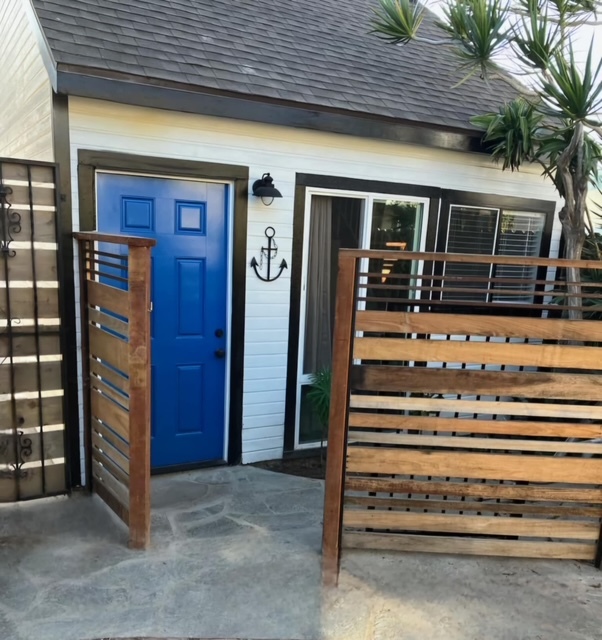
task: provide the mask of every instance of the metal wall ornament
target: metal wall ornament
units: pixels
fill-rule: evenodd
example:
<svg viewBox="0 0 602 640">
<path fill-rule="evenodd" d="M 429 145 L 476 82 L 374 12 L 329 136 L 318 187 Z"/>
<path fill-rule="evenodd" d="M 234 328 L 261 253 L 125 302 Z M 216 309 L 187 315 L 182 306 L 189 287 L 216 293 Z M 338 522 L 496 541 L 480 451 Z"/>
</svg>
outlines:
<svg viewBox="0 0 602 640">
<path fill-rule="evenodd" d="M 254 269 L 255 273 L 259 279 L 265 282 L 272 282 L 278 279 L 282 274 L 284 270 L 288 268 L 287 262 L 283 259 L 280 264 L 278 272 L 275 276 L 271 277 L 272 266 L 272 262 L 276 257 L 278 253 L 278 247 L 274 239 L 275 229 L 269 225 L 265 230 L 265 235 L 268 240 L 267 247 L 262 246 L 259 263 L 253 256 L 250 266 Z M 260 271 L 263 271 L 264 259 L 266 264 L 266 276 L 261 275 Z"/>
<path fill-rule="evenodd" d="M 13 236 L 21 231 L 21 215 L 15 211 L 11 211 L 11 204 L 7 199 L 13 192 L 11 188 L 0 183 L 0 253 L 9 257 L 14 257 L 16 254 L 15 250 L 10 250 L 10 243 L 15 240 Z"/>
</svg>

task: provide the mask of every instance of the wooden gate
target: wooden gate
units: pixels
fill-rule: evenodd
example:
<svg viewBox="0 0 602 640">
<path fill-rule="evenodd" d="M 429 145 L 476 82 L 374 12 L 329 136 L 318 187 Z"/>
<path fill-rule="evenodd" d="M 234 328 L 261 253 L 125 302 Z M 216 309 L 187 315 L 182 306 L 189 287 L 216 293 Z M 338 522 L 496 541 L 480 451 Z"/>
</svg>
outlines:
<svg viewBox="0 0 602 640">
<path fill-rule="evenodd" d="M 57 228 L 58 206 L 55 166 L 51 164 L 0 159 L 0 503 L 61 494 L 66 491 L 64 386 L 63 381 L 64 354 L 61 344 L 61 328 L 59 301 L 60 271 Z"/>
<path fill-rule="evenodd" d="M 600 522 L 602 515 L 602 353 L 602 282 L 599 262 L 396 252 L 341 251 L 333 357 L 333 387 L 329 434 L 323 548 L 324 578 L 336 582 L 341 548 L 577 559 L 601 563 Z M 567 320 L 564 272 L 570 265 L 582 272 L 582 320 Z"/>
<path fill-rule="evenodd" d="M 84 415 L 88 457 L 88 485 L 129 527 L 131 548 L 144 548 L 150 543 L 150 501 L 151 379 L 150 375 L 151 247 L 155 245 L 155 240 L 137 237 L 104 235 L 97 233 L 77 233 L 80 260 L 82 327 L 82 359 L 84 371 Z"/>
</svg>

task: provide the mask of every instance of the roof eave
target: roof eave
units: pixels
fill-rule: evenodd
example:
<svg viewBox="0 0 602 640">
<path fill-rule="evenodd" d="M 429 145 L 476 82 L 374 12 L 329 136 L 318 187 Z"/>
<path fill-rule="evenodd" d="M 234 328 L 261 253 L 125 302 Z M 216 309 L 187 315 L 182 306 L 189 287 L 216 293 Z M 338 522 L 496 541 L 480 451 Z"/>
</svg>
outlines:
<svg viewBox="0 0 602 640">
<path fill-rule="evenodd" d="M 265 99 L 259 97 L 212 92 L 192 85 L 184 85 L 95 69 L 68 67 L 59 64 L 57 75 L 57 93 L 67 95 L 104 100 L 125 104 L 195 114 L 230 118 L 240 120 L 369 138 L 393 141 L 455 151 L 484 153 L 480 132 L 399 120 L 312 105 Z"/>
</svg>

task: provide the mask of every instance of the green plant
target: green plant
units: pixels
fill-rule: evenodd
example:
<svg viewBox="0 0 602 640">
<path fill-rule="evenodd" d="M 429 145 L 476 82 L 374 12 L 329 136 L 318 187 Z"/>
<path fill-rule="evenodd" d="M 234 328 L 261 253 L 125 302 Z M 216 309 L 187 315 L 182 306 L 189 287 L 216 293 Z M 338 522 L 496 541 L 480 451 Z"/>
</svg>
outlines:
<svg viewBox="0 0 602 640">
<path fill-rule="evenodd" d="M 329 421 L 332 380 L 332 372 L 330 368 L 324 368 L 310 375 L 311 387 L 307 394 L 307 398 L 315 415 L 322 427 L 321 450 L 321 459 L 323 456 L 323 446 L 327 433 Z"/>
<path fill-rule="evenodd" d="M 501 77 L 516 90 L 516 98 L 501 106 L 498 112 L 475 116 L 470 122 L 485 131 L 484 141 L 489 147 L 495 161 L 501 161 L 503 169 L 517 170 L 525 163 L 539 163 L 564 202 L 559 214 L 565 242 L 565 258 L 577 260 L 581 257 L 586 239 L 587 217 L 586 203 L 589 185 L 598 185 L 599 169 L 602 159 L 602 61 L 594 60 L 592 43 L 584 66 L 580 65 L 574 53 L 575 35 L 583 25 L 600 25 L 596 14 L 602 7 L 599 0 L 447 0 L 443 10 L 443 17 L 436 24 L 442 37 L 438 39 L 421 35 L 426 12 L 421 2 L 413 0 L 380 0 L 373 22 L 373 31 L 389 42 L 395 44 L 421 43 L 426 47 L 448 45 L 450 56 L 456 56 L 457 66 L 464 76 L 460 84 L 476 73 L 484 80 L 496 76 Z M 567 297 L 570 318 L 580 318 L 581 285 L 579 269 L 567 269 Z M 499 62 L 503 59 L 510 61 L 514 70 L 513 74 L 501 72 Z M 515 79 L 516 73 L 527 80 L 523 85 Z"/>
</svg>

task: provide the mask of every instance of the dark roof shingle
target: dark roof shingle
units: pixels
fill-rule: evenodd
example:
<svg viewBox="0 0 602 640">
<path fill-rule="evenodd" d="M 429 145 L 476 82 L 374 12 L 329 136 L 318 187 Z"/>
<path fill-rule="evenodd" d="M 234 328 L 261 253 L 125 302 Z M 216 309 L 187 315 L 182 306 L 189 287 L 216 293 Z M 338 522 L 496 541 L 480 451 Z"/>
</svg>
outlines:
<svg viewBox="0 0 602 640">
<path fill-rule="evenodd" d="M 34 4 L 57 63 L 89 67 L 193 85 L 202 88 L 331 108 L 452 128 L 470 129 L 469 118 L 475 114 L 493 110 L 516 94 L 503 80 L 493 80 L 487 84 L 475 76 L 454 88 L 461 77 L 457 71 L 457 62 L 448 47 L 414 43 L 401 47 L 391 46 L 369 32 L 374 0 L 254 0 L 67 0 L 34 0 Z M 433 18 L 430 14 L 421 25 L 425 36 L 439 37 Z"/>
</svg>

